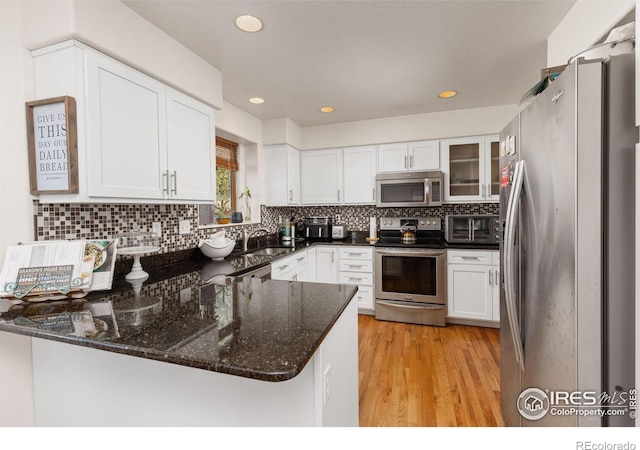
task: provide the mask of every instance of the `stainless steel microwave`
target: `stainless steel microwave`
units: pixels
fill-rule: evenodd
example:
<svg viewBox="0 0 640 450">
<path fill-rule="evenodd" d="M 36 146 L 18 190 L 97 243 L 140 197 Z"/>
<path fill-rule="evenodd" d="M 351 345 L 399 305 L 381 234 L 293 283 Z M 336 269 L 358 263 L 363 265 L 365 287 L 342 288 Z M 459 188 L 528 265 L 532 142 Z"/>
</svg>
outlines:
<svg viewBox="0 0 640 450">
<path fill-rule="evenodd" d="M 376 200 L 376 206 L 381 207 L 418 207 L 441 206 L 443 198 L 443 176 L 441 171 L 427 171 L 423 172 L 406 172 L 386 173 L 377 175 L 376 180 L 377 193 Z"/>
<path fill-rule="evenodd" d="M 499 221 L 497 215 L 448 215 L 445 219 L 445 238 L 447 242 L 452 243 L 487 244 L 497 244 L 499 241 Z"/>
</svg>

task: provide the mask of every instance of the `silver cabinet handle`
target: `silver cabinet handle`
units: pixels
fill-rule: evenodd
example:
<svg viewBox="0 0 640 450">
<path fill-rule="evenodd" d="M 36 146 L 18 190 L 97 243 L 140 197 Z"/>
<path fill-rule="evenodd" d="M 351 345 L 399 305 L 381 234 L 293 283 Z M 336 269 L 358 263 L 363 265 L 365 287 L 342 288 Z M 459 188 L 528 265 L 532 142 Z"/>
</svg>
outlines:
<svg viewBox="0 0 640 450">
<path fill-rule="evenodd" d="M 293 201 L 293 190 L 291 189 L 289 189 L 289 201 Z"/>
<path fill-rule="evenodd" d="M 174 170 L 172 175 L 171 176 L 173 179 L 173 187 L 171 192 L 176 195 L 177 195 L 177 171 Z"/>
<path fill-rule="evenodd" d="M 301 262 L 299 261 L 304 261 L 305 259 L 305 257 L 299 257 L 301 258 L 297 258 L 296 261 Z"/>
<path fill-rule="evenodd" d="M 482 198 L 486 198 L 486 186 L 484 183 L 482 186 Z"/>
<path fill-rule="evenodd" d="M 279 270 L 283 270 L 289 266 L 288 264 L 284 264 L 286 265 L 279 266 L 278 269 Z"/>
<path fill-rule="evenodd" d="M 414 156 L 412 153 L 409 157 L 409 168 L 413 168 L 414 164 Z"/>
<path fill-rule="evenodd" d="M 493 285 L 492 278 L 492 273 L 491 269 L 488 273 L 488 277 L 489 285 L 491 286 Z"/>
<path fill-rule="evenodd" d="M 406 155 L 404 157 L 404 166 L 406 170 L 408 167 L 408 159 Z"/>
<path fill-rule="evenodd" d="M 341 197 L 341 193 L 339 188 L 337 191 L 337 200 L 340 201 Z"/>
<path fill-rule="evenodd" d="M 363 278 L 361 277 L 347 277 L 346 279 L 350 280 L 357 281 L 363 280 Z"/>
<path fill-rule="evenodd" d="M 472 241 L 472 234 L 473 226 L 472 219 L 468 219 L 468 240 L 471 241 Z M 463 258 L 464 260 L 464 257 Z"/>
<path fill-rule="evenodd" d="M 375 187 L 373 188 L 372 189 L 372 200 L 375 201 L 376 199 L 376 191 Z"/>
<path fill-rule="evenodd" d="M 480 258 L 476 256 L 460 256 L 461 259 L 466 260 L 476 260 L 476 261 L 480 260 Z"/>
<path fill-rule="evenodd" d="M 347 265 L 347 267 L 352 268 L 361 268 L 364 266 L 362 265 Z"/>
<path fill-rule="evenodd" d="M 335 261 L 335 253 L 332 249 L 331 254 L 331 259 L 332 265 Z"/>
<path fill-rule="evenodd" d="M 499 271 L 497 270 L 495 270 L 495 284 L 498 285 L 499 285 Z"/>
<path fill-rule="evenodd" d="M 163 195 L 165 192 L 168 197 L 169 193 L 169 170 L 166 170 L 166 171 L 162 173 L 162 189 Z"/>
<path fill-rule="evenodd" d="M 347 255 L 354 256 L 360 256 L 364 254 L 360 252 L 357 252 L 359 253 L 354 252 L 347 252 Z"/>
</svg>

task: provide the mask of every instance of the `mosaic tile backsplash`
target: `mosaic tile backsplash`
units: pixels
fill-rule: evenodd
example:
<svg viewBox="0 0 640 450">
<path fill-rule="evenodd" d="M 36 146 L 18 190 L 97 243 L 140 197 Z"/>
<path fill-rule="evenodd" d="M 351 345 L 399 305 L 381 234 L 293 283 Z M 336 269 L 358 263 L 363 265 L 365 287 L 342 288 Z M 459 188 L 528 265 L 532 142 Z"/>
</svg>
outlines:
<svg viewBox="0 0 640 450">
<path fill-rule="evenodd" d="M 215 229 L 198 229 L 198 205 L 83 204 L 40 204 L 38 200 L 34 200 L 34 220 L 36 240 L 85 239 L 100 239 L 113 238 L 122 233 L 130 231 L 136 226 L 143 231 L 152 231 L 152 222 L 161 222 L 162 234 L 160 238 L 160 254 L 196 248 L 200 239 L 207 238 Z M 282 219 L 288 217 L 328 216 L 333 218 L 335 224 L 345 225 L 349 231 L 368 230 L 370 216 L 383 217 L 399 216 L 406 217 L 435 216 L 443 218 L 450 214 L 499 214 L 499 203 L 477 203 L 475 204 L 448 204 L 441 207 L 419 208 L 377 208 L 371 205 L 294 207 L 271 207 L 261 206 L 262 224 L 241 224 L 229 226 L 224 228 L 229 237 L 240 243 L 244 229 L 252 230 L 262 227 L 277 233 Z M 190 220 L 191 232 L 187 234 L 179 234 L 179 220 Z"/>
</svg>

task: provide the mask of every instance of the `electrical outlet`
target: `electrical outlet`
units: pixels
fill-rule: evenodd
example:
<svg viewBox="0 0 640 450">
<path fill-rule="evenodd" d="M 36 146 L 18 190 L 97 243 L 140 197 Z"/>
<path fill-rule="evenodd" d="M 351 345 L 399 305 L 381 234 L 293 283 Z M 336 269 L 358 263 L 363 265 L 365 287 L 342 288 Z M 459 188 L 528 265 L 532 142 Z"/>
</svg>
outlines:
<svg viewBox="0 0 640 450">
<path fill-rule="evenodd" d="M 328 365 L 325 369 L 323 375 L 323 383 L 324 387 L 323 392 L 323 406 L 326 406 L 331 394 L 331 365 Z"/>
<path fill-rule="evenodd" d="M 340 224 L 341 222 L 341 218 L 340 214 L 336 214 L 335 217 L 335 222 L 336 224 Z"/>
<path fill-rule="evenodd" d="M 179 222 L 179 234 L 186 234 L 190 233 L 190 221 L 188 220 L 182 220 L 180 221 Z"/>
<path fill-rule="evenodd" d="M 185 288 L 181 290 L 180 290 L 179 294 L 180 302 L 181 305 L 185 303 L 190 302 L 192 298 L 191 289 L 192 288 Z"/>
<path fill-rule="evenodd" d="M 157 237 L 160 237 L 162 233 L 162 229 L 161 224 L 160 222 L 153 222 L 152 225 L 152 232 L 153 232 L 159 236 Z"/>
</svg>

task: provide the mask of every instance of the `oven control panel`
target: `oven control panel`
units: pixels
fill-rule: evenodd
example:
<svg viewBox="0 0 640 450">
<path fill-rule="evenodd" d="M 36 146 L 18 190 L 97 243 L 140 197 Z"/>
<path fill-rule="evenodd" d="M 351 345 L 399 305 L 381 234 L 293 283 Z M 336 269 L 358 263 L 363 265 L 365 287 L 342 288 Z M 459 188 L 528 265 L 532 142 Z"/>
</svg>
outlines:
<svg viewBox="0 0 640 450">
<path fill-rule="evenodd" d="M 379 230 L 398 230 L 407 225 L 413 225 L 418 230 L 422 230 L 441 231 L 441 218 L 437 217 L 383 217 L 379 219 Z"/>
</svg>

